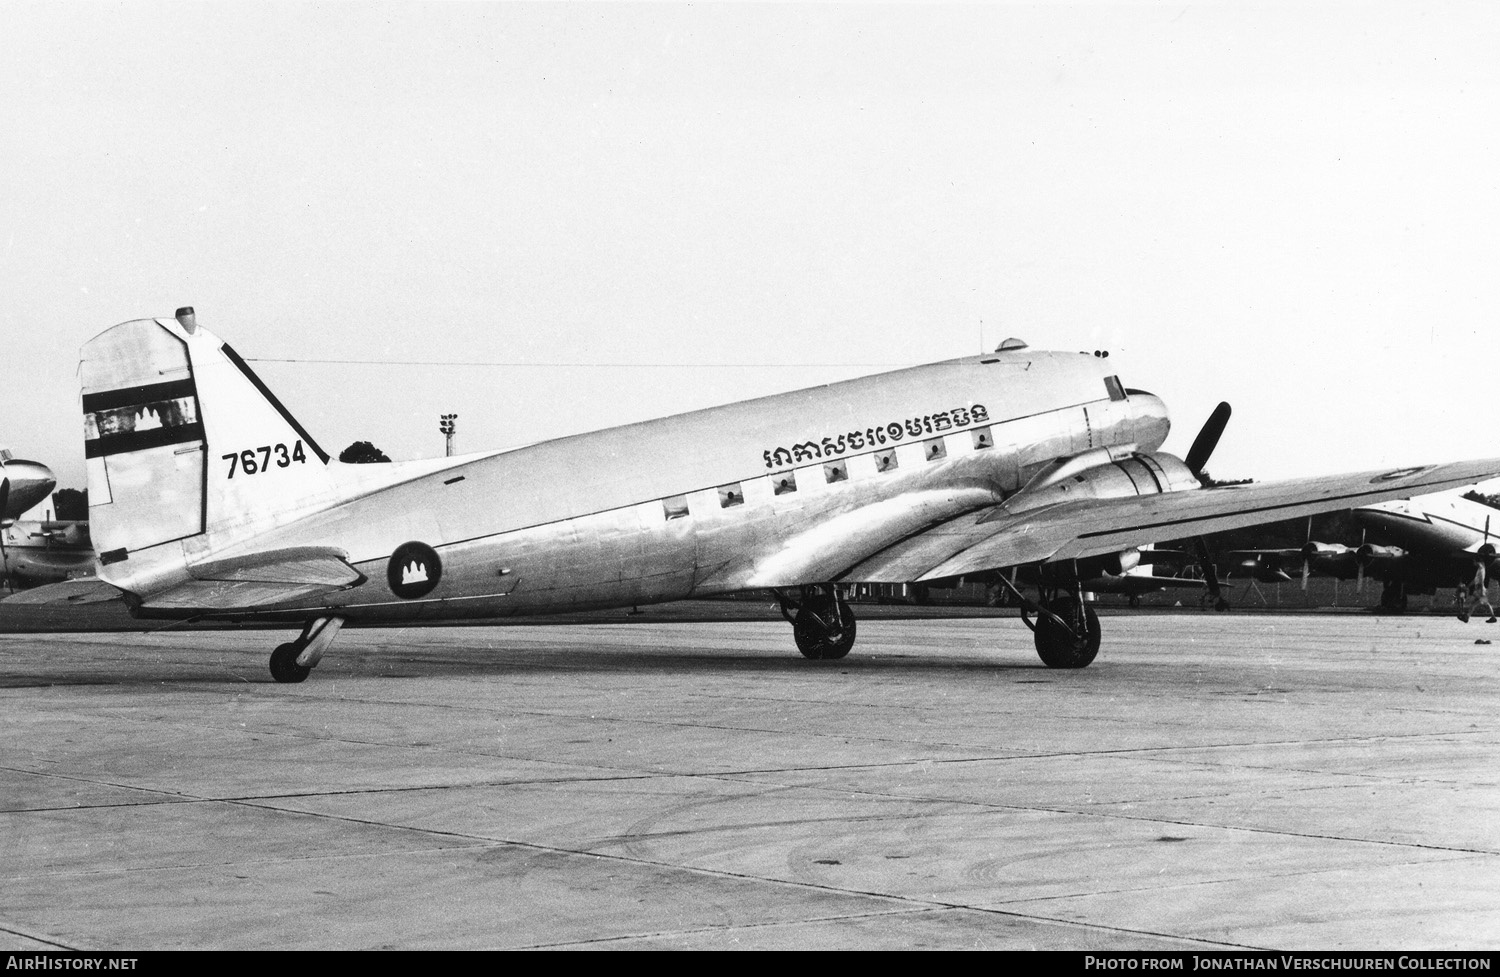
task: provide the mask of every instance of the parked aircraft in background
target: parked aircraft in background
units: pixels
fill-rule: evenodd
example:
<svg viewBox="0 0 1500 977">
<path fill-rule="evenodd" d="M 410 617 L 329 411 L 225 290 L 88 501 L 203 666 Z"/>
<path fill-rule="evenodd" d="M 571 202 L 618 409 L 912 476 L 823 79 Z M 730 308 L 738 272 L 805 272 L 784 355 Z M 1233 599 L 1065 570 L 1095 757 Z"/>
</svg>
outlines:
<svg viewBox="0 0 1500 977">
<path fill-rule="evenodd" d="M 1393 501 L 1359 508 L 1353 513 L 1373 541 L 1360 546 L 1356 556 L 1365 573 L 1383 581 L 1381 607 L 1404 611 L 1409 593 L 1434 594 L 1440 587 L 1457 589 L 1473 580 L 1477 562 L 1483 562 L 1489 579 L 1495 579 L 1497 568 L 1497 540 L 1500 536 L 1500 510 L 1468 494 L 1447 493 Z"/>
<path fill-rule="evenodd" d="M 90 540 L 87 522 L 19 520 L 7 522 L 0 530 L 0 579 L 8 589 L 27 588 L 66 580 L 94 576 L 95 554 Z"/>
<path fill-rule="evenodd" d="M 1183 461 L 1159 451 L 1170 425 L 1161 399 L 1121 383 L 1105 354 L 1038 352 L 1010 339 L 994 352 L 492 453 L 379 465 L 334 463 L 232 348 L 198 325 L 191 308 L 174 318 L 136 320 L 110 328 L 83 346 L 81 368 L 91 522 L 102 589 L 121 594 L 136 617 L 271 621 L 302 625 L 302 635 L 271 653 L 271 674 L 279 681 L 303 680 L 345 623 L 409 624 L 633 605 L 752 590 L 773 592 L 807 658 L 841 658 L 854 643 L 855 621 L 844 590 L 855 583 L 931 582 L 1011 566 L 1040 565 L 1039 599 L 1022 605 L 1041 659 L 1051 667 L 1083 668 L 1099 650 L 1099 621 L 1082 596 L 1082 580 L 1120 570 L 1142 544 L 1412 495 L 1415 490 L 1461 485 L 1500 473 L 1500 459 L 1203 489 L 1199 475 L 1229 415 L 1222 404 Z M 32 592 L 38 601 L 83 597 L 75 581 Z"/>
<path fill-rule="evenodd" d="M 16 459 L 8 448 L 0 448 L 0 522 L 16 519 L 49 496 L 56 483 L 50 468 L 36 462 Z"/>
<path fill-rule="evenodd" d="M 1343 580 L 1371 577 L 1382 582 L 1380 609 L 1396 611 L 1406 610 L 1410 593 L 1433 595 L 1440 589 L 1458 590 L 1469 585 L 1475 575 L 1476 563 L 1482 561 L 1491 580 L 1500 569 L 1496 554 L 1500 538 L 1500 511 L 1473 493 L 1444 492 L 1356 507 L 1351 514 L 1367 540 L 1359 546 L 1311 540 L 1302 548 L 1234 551 L 1230 560 L 1262 581 L 1290 581 L 1299 577 L 1305 583 L 1309 575 L 1327 575 Z"/>
<path fill-rule="evenodd" d="M 44 464 L 15 458 L 9 448 L 0 448 L 0 580 L 12 587 L 19 585 L 16 573 L 21 564 L 12 561 L 12 544 L 23 546 L 22 540 L 30 540 L 26 530 L 17 528 L 16 520 L 30 509 L 47 499 L 56 483 L 52 472 Z M 66 578 L 49 576 L 43 580 L 60 580 Z"/>
</svg>

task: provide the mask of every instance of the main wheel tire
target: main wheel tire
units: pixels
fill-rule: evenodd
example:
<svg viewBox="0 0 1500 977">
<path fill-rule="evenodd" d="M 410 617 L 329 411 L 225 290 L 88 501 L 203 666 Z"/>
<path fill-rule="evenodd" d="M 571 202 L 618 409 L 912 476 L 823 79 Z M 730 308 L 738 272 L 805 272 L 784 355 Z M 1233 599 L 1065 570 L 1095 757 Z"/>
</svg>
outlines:
<svg viewBox="0 0 1500 977">
<path fill-rule="evenodd" d="M 1043 615 L 1037 618 L 1034 640 L 1038 656 L 1049 668 L 1074 669 L 1086 667 L 1097 655 L 1101 640 L 1101 631 L 1096 612 L 1087 605 L 1082 605 L 1080 616 L 1078 605 L 1069 600 L 1055 602 L 1049 609 L 1060 618 L 1070 624 L 1074 630 L 1063 627 L 1050 617 Z"/>
<path fill-rule="evenodd" d="M 273 652 L 270 658 L 270 671 L 274 680 L 279 683 L 298 683 L 304 681 L 310 673 L 311 667 L 298 665 L 296 660 L 302 649 L 296 642 L 290 642 L 278 646 Z"/>
<path fill-rule="evenodd" d="M 817 660 L 833 660 L 843 658 L 853 646 L 856 634 L 855 618 L 846 602 L 838 601 L 838 619 L 842 621 L 842 627 L 834 626 L 833 605 L 831 601 L 822 602 L 804 604 L 797 613 L 793 627 L 795 641 L 800 652 L 807 658 Z"/>
</svg>

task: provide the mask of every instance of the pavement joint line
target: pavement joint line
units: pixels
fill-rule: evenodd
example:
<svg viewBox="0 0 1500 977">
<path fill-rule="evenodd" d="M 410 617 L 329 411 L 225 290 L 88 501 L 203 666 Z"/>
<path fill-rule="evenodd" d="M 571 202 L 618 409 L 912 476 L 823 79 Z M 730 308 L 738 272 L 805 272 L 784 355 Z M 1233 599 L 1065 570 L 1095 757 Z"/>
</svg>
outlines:
<svg viewBox="0 0 1500 977">
<path fill-rule="evenodd" d="M 32 771 L 11 767 L 0 767 L 13 772 L 139 792 L 163 799 L 157 802 L 93 804 L 0 811 L 0 816 L 53 812 L 67 812 L 156 806 L 162 804 L 240 803 L 260 807 L 255 803 L 302 798 L 409 793 L 413 792 L 644 781 L 663 779 L 705 779 L 764 786 L 766 782 L 739 778 L 777 774 L 876 769 L 909 766 L 986 762 L 976 759 L 895 761 L 891 763 L 814 767 L 786 767 L 739 771 L 687 772 L 608 773 L 597 777 L 559 777 L 539 779 L 478 781 L 454 784 L 425 784 L 390 787 L 300 791 L 288 793 L 212 796 L 186 794 L 47 771 Z M 950 804 L 989 810 L 1004 810 L 1147 821 L 1193 827 L 1244 831 L 1302 838 L 1481 854 L 1500 854 L 1492 850 L 1459 848 L 1264 829 L 1253 827 L 1177 821 L 1112 812 L 989 803 L 981 800 L 914 795 L 864 790 L 847 785 L 778 783 L 777 788 L 864 795 L 921 804 Z M 1293 788 L 1293 792 L 1364 789 L 1371 784 L 1325 784 Z M 1049 755 L 997 759 L 1044 759 Z M 1317 776 L 1322 771 L 1300 771 Z"/>
<path fill-rule="evenodd" d="M 1364 844 L 1403 850 L 1431 851 L 1450 854 L 1455 858 L 1471 856 L 1494 856 L 1500 852 L 1336 836 L 1276 831 L 1254 827 L 1217 825 L 1106 812 L 1086 812 L 1062 809 L 1023 807 L 1012 805 L 988 805 L 976 801 L 929 799 L 924 803 L 949 803 L 955 806 L 1028 813 L 1088 817 L 1150 823 L 1228 832 L 1240 832 L 1356 844 Z M 760 878 L 736 873 L 680 866 L 651 859 L 500 838 L 491 838 L 466 832 L 408 826 L 321 812 L 298 811 L 293 813 L 378 827 L 457 837 L 482 843 L 512 845 L 559 853 L 617 859 L 632 863 L 682 868 L 739 878 Z M 870 817 L 844 820 L 881 821 L 909 820 L 912 815 L 896 816 L 875 815 Z M 920 815 L 924 817 L 960 817 L 969 815 L 962 810 Z M 1304 872 L 1275 873 L 1272 877 L 1318 874 L 1328 869 Z M 898 800 L 913 801 L 901 795 L 884 795 L 874 792 L 854 792 L 872 796 L 880 796 Z M 271 805 L 242 801 L 245 806 L 276 809 Z M 735 825 L 716 830 L 742 830 L 746 825 Z M 788 883 L 819 888 L 815 883 Z M 772 824 L 749 827 L 776 827 Z M 693 832 L 707 835 L 712 831 Z"/>
<path fill-rule="evenodd" d="M 167 791 L 161 789 L 120 784 L 63 774 L 22 770 L 17 772 L 117 789 L 137 791 L 163 798 L 155 803 L 107 803 L 12 810 L 0 810 L 0 818 L 7 815 L 54 812 L 73 812 L 141 807 L 156 807 L 171 803 L 180 804 L 241 803 L 310 797 L 326 797 L 368 794 L 377 794 L 538 785 L 549 785 L 659 779 L 663 775 L 651 774 L 590 777 L 485 781 L 457 784 L 431 784 L 373 788 L 357 787 L 288 793 L 217 796 L 194 795 Z"/>
<path fill-rule="evenodd" d="M 475 843 L 432 847 L 403 848 L 380 852 L 322 852 L 311 854 L 278 857 L 244 858 L 228 861 L 187 861 L 178 863 L 92 870 L 73 870 L 8 876 L 6 881 L 51 880 L 117 876 L 126 877 L 209 869 L 231 870 L 242 867 L 257 866 L 292 865 L 316 862 L 332 862 L 368 858 L 378 859 L 397 854 L 414 855 L 476 850 L 506 846 L 493 843 Z"/>
<path fill-rule="evenodd" d="M 6 933 L 26 939 L 33 940 L 40 943 L 44 943 L 63 951 L 80 952 L 83 948 L 65 943 L 50 936 L 41 936 L 16 927 L 11 923 L 0 922 L 0 933 Z M 5 952 L 12 956 L 23 955 L 31 951 L 16 950 Z M 38 952 L 48 952 L 42 950 Z"/>
<path fill-rule="evenodd" d="M 1238 741 L 1229 743 L 1188 744 L 1061 752 L 1037 752 L 971 757 L 928 758 L 867 765 L 871 768 L 898 765 L 903 762 L 956 764 L 1028 759 L 1146 755 L 1177 751 L 1202 751 L 1340 744 L 1352 745 L 1449 737 L 1468 737 L 1488 735 L 1490 730 L 1469 727 L 1451 730 L 1427 730 L 1412 733 L 1363 736 Z M 712 730 L 741 733 L 806 736 L 807 732 L 746 725 L 741 726 L 626 716 L 600 716 L 531 710 L 523 713 L 507 712 L 508 717 L 524 716 L 544 720 L 566 720 Z M 405 744 L 376 740 L 305 735 L 295 731 L 256 729 L 254 735 L 318 743 L 334 743 L 392 749 L 435 750 L 463 755 L 496 756 L 518 759 L 528 758 L 429 744 Z M 404 704 L 417 708 L 490 714 L 497 710 L 486 707 L 438 703 L 402 703 L 371 697 L 338 698 L 340 704 L 376 705 L 387 708 Z M 206 729 L 251 734 L 243 725 L 175 720 L 166 725 L 187 729 Z M 862 742 L 912 744 L 910 738 L 862 736 Z M 121 721 L 161 726 L 160 720 L 150 717 L 114 716 Z M 837 738 L 850 736 L 845 732 L 811 732 L 814 737 Z M 928 745 L 962 750 L 965 744 L 940 742 Z M 806 769 L 841 769 L 811 767 Z"/>
<path fill-rule="evenodd" d="M 932 797 L 926 799 L 934 802 L 949 801 L 987 809 L 1046 814 L 1067 815 L 1091 818 L 1136 821 L 1210 830 L 1217 830 L 1350 843 L 1409 849 L 1451 852 L 1457 855 L 1500 855 L 1500 850 L 1492 850 L 1420 844 L 1416 843 L 1278 830 L 1245 825 L 1228 825 L 1169 819 L 1101 810 L 1086 810 L 1005 804 L 988 804 L 980 800 Z M 865 796 L 913 799 L 910 795 L 895 794 L 844 787 L 844 791 Z"/>
<path fill-rule="evenodd" d="M 1240 882 L 1304 878 L 1343 872 L 1346 868 L 1335 866 L 1262 873 L 1237 877 L 1229 876 L 1180 882 L 1169 886 L 1140 886 L 1100 890 L 1087 893 L 1069 893 L 1029 897 L 1010 901 L 1020 903 L 1045 902 L 1064 900 L 1087 899 L 1096 897 L 1146 892 L 1156 893 L 1182 891 L 1211 886 L 1236 884 Z M 1433 859 L 1420 861 L 1393 863 L 1389 868 L 1397 868 L 1433 864 Z"/>
<path fill-rule="evenodd" d="M 1063 924 L 1086 929 L 1176 939 L 1183 937 L 1151 931 L 1084 923 L 1068 919 L 936 899 L 921 899 L 917 897 L 713 869 L 632 856 L 505 839 L 489 839 L 463 832 L 413 828 L 346 816 L 312 812 L 296 812 L 315 818 L 420 833 L 469 841 L 475 844 L 411 850 L 406 852 L 437 853 L 499 847 L 509 847 L 567 856 L 597 859 L 656 869 L 828 893 L 885 900 L 919 909 L 963 910 L 1036 922 Z M 268 864 L 336 859 L 379 858 L 382 854 L 360 852 L 311 855 L 287 859 L 267 859 L 226 864 Z M 177 870 L 194 866 L 144 868 L 130 871 L 148 872 Z M 245 804 L 251 808 L 263 805 Z"/>
<path fill-rule="evenodd" d="M 1141 936 L 1152 936 L 1167 940 L 1208 948 L 1263 949 L 1248 945 L 1096 924 L 1082 923 L 1075 920 L 1031 916 L 1010 911 L 976 907 L 916 906 L 882 912 L 872 912 L 794 920 L 784 920 L 717 926 L 706 926 L 641 934 L 632 934 L 594 939 L 531 944 L 521 946 L 516 949 L 546 949 L 663 939 L 696 934 L 797 928 L 826 922 L 841 923 L 897 917 L 909 917 L 950 913 L 974 913 L 1018 918 L 1030 922 L 1050 924 L 1064 928 L 1111 932 Z"/>
</svg>

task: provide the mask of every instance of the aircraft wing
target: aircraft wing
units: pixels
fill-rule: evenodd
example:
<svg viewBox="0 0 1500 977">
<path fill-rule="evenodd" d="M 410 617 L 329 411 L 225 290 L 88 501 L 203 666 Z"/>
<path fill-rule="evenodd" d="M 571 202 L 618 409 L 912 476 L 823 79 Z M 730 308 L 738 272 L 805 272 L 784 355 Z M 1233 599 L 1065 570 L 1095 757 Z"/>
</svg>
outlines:
<svg viewBox="0 0 1500 977">
<path fill-rule="evenodd" d="M 1001 506 L 962 515 L 890 546 L 847 570 L 839 579 L 854 582 L 905 582 L 939 579 L 1020 564 L 1103 555 L 1162 540 L 1194 536 L 1331 511 L 1468 484 L 1500 473 L 1500 458 L 1476 461 L 1238 485 L 1122 498 L 1082 499 L 1015 513 Z"/>
</svg>

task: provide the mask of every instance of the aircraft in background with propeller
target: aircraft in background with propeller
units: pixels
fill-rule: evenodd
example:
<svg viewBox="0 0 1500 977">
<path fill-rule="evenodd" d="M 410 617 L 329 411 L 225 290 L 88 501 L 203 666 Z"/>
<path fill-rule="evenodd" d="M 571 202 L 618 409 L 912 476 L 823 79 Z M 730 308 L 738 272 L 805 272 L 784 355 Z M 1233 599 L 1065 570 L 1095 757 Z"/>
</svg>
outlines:
<svg viewBox="0 0 1500 977">
<path fill-rule="evenodd" d="M 55 477 L 48 467 L 39 463 L 15 458 L 9 448 L 0 448 L 0 522 L 15 520 L 34 506 L 48 498 L 56 483 Z"/>
<path fill-rule="evenodd" d="M 39 463 L 15 458 L 10 448 L 0 448 L 0 578 L 14 587 L 15 581 L 14 574 L 19 565 L 14 559 L 11 544 L 24 545 L 20 541 L 31 538 L 15 523 L 23 514 L 48 498 L 56 483 L 55 477 L 48 467 Z M 59 580 L 63 577 L 50 577 Z"/>
<path fill-rule="evenodd" d="M 856 623 L 846 595 L 854 584 L 930 583 L 1017 566 L 1035 573 L 1037 597 L 1016 593 L 1042 662 L 1057 669 L 1086 667 L 1100 648 L 1100 626 L 1081 584 L 1100 573 L 1123 574 L 1145 544 L 1356 506 L 1469 483 L 1500 474 L 1500 458 L 1205 489 L 1200 475 L 1229 418 L 1227 404 L 1216 410 L 1183 461 L 1160 450 L 1171 426 L 1160 398 L 1123 384 L 1105 353 L 1039 352 L 1011 339 L 992 352 L 502 451 L 393 464 L 345 465 L 331 459 L 234 350 L 181 309 L 176 317 L 123 322 L 84 344 L 80 369 L 92 531 L 100 580 L 57 584 L 11 598 L 36 602 L 120 598 L 141 618 L 285 623 L 303 630 L 270 655 L 276 681 L 304 680 L 345 623 L 400 626 L 634 605 L 748 591 L 773 593 L 805 657 L 840 659 L 854 644 Z M 1219 597 L 1211 567 L 1204 583 Z"/>
<path fill-rule="evenodd" d="M 1352 516 L 1363 532 L 1364 540 L 1359 546 L 1311 540 L 1300 548 L 1231 551 L 1228 560 L 1261 581 L 1290 581 L 1299 574 L 1304 590 L 1311 575 L 1358 580 L 1361 593 L 1365 577 L 1373 577 L 1383 583 L 1379 607 L 1390 612 L 1407 610 L 1409 594 L 1431 595 L 1444 588 L 1458 591 L 1471 583 L 1481 562 L 1490 580 L 1500 568 L 1496 550 L 1500 539 L 1500 512 L 1475 491 L 1436 493 L 1353 508 Z"/>
</svg>

